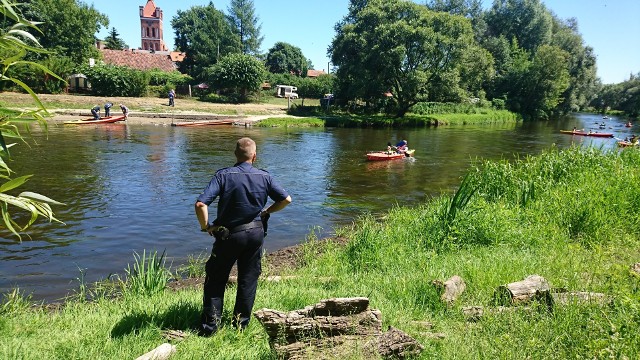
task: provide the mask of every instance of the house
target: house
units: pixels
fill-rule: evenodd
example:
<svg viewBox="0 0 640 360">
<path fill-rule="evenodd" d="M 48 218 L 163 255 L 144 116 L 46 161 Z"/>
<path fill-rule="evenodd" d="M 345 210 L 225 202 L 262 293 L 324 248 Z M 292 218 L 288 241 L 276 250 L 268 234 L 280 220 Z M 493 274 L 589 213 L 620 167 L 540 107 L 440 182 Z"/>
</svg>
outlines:
<svg viewBox="0 0 640 360">
<path fill-rule="evenodd" d="M 307 77 L 312 78 L 316 78 L 321 75 L 325 75 L 327 74 L 323 71 L 325 70 L 318 70 L 310 69 L 308 70 L 307 71 Z"/>
</svg>

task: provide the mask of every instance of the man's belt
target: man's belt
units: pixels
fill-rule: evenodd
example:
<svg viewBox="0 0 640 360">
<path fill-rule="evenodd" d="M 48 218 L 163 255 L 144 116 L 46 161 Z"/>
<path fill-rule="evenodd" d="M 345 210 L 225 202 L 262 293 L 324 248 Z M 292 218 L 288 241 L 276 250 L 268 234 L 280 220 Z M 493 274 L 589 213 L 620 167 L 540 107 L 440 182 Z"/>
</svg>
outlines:
<svg viewBox="0 0 640 360">
<path fill-rule="evenodd" d="M 245 230 L 256 228 L 262 228 L 263 226 L 262 221 L 256 220 L 245 224 L 239 225 L 229 229 L 229 234 L 239 232 Z"/>
</svg>

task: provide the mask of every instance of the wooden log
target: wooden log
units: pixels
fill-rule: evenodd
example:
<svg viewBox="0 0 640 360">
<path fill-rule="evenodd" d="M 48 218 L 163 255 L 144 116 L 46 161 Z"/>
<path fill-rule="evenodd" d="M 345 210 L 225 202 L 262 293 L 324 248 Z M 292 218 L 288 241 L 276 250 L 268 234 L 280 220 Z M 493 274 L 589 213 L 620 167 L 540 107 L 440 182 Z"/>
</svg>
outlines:
<svg viewBox="0 0 640 360">
<path fill-rule="evenodd" d="M 530 313 L 533 309 L 530 307 L 510 307 L 500 306 L 493 308 L 486 308 L 486 309 L 482 306 L 468 306 L 462 308 L 463 315 L 465 316 L 466 320 L 472 322 L 479 321 L 483 316 L 488 315 L 498 315 L 508 313 L 522 312 L 526 313 Z"/>
<path fill-rule="evenodd" d="M 494 303 L 502 305 L 510 305 L 527 303 L 533 300 L 538 300 L 542 299 L 548 301 L 550 298 L 550 287 L 548 281 L 539 275 L 531 275 L 521 281 L 499 286 L 494 293 Z"/>
<path fill-rule="evenodd" d="M 268 309 L 257 310 L 254 314 L 263 326 L 269 336 L 269 343 L 279 359 L 336 359 L 361 357 L 368 358 L 401 358 L 418 354 L 423 348 L 417 341 L 398 329 L 391 328 L 386 334 L 382 333 L 381 312 L 368 307 L 369 302 L 368 298 L 336 298 L 325 300 L 299 310 L 284 312 Z"/>
<path fill-rule="evenodd" d="M 466 285 L 463 279 L 459 275 L 455 275 L 444 282 L 435 279 L 432 283 L 438 290 L 442 292 L 441 299 L 444 302 L 449 305 L 452 305 L 457 299 L 466 289 Z"/>
<path fill-rule="evenodd" d="M 166 360 L 176 351 L 175 346 L 168 343 L 164 343 L 156 348 L 149 352 L 144 354 L 134 360 Z"/>
<path fill-rule="evenodd" d="M 345 316 L 317 316 L 309 317 L 296 311 L 285 313 L 268 309 L 263 309 L 254 313 L 265 329 L 270 338 L 280 344 L 287 343 L 291 343 L 301 340 L 322 337 L 329 337 L 343 335 L 373 335 L 381 333 L 382 325 L 381 315 L 379 311 L 375 310 L 367 310 L 356 314 Z"/>
<path fill-rule="evenodd" d="M 404 332 L 396 328 L 390 327 L 389 330 L 379 337 L 377 345 L 377 353 L 384 358 L 399 358 L 412 357 L 417 355 L 425 348 L 410 336 Z"/>
<path fill-rule="evenodd" d="M 551 293 L 554 303 L 563 305 L 576 304 L 580 305 L 585 304 L 591 304 L 606 305 L 611 303 L 612 299 L 608 296 L 602 293 L 584 292 L 560 292 L 556 293 Z"/>
<path fill-rule="evenodd" d="M 317 359 L 322 360 L 326 359 L 361 358 L 376 358 L 376 353 L 377 335 L 365 337 L 354 335 L 342 335 L 333 337 L 314 339 L 309 339 L 306 341 L 299 341 L 289 344 L 280 345 L 275 343 L 274 350 L 278 359 L 300 360 Z"/>
</svg>

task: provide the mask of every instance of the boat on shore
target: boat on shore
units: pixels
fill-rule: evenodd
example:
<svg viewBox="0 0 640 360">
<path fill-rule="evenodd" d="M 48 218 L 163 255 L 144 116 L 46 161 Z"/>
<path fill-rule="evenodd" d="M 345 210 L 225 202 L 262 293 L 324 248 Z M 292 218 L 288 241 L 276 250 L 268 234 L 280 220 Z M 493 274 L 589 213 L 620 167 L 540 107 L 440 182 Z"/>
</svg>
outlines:
<svg viewBox="0 0 640 360">
<path fill-rule="evenodd" d="M 85 120 L 67 121 L 62 124 L 75 125 L 100 124 L 114 123 L 122 121 L 125 121 L 125 116 L 119 116 L 117 117 L 111 117 L 103 118 L 95 120 L 95 119 L 89 120 Z"/>
<path fill-rule="evenodd" d="M 188 126 L 186 127 L 194 126 L 198 126 L 219 125 L 232 125 L 234 122 L 234 120 L 207 120 L 205 121 L 186 121 L 182 122 L 172 123 L 171 126 Z"/>
<path fill-rule="evenodd" d="M 568 134 L 582 136 L 603 137 L 610 138 L 614 136 L 614 133 L 610 133 L 588 132 L 576 130 L 560 130 L 560 132 L 564 134 Z"/>
<path fill-rule="evenodd" d="M 376 161 L 393 160 L 402 159 L 408 157 L 412 157 L 416 149 L 412 149 L 407 151 L 403 153 L 398 153 L 394 151 L 376 151 L 368 152 L 366 156 L 367 156 L 367 160 L 372 161 Z"/>
</svg>

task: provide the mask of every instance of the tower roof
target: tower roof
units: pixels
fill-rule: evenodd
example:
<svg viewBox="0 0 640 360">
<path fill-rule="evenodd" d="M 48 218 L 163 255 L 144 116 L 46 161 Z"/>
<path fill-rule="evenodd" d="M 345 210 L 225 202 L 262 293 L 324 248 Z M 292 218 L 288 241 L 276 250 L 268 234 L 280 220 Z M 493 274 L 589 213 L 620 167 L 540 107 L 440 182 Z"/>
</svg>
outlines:
<svg viewBox="0 0 640 360">
<path fill-rule="evenodd" d="M 143 13 L 143 17 L 154 17 L 155 9 L 156 11 L 156 6 L 153 0 L 148 0 L 146 5 L 144 6 Z"/>
</svg>

